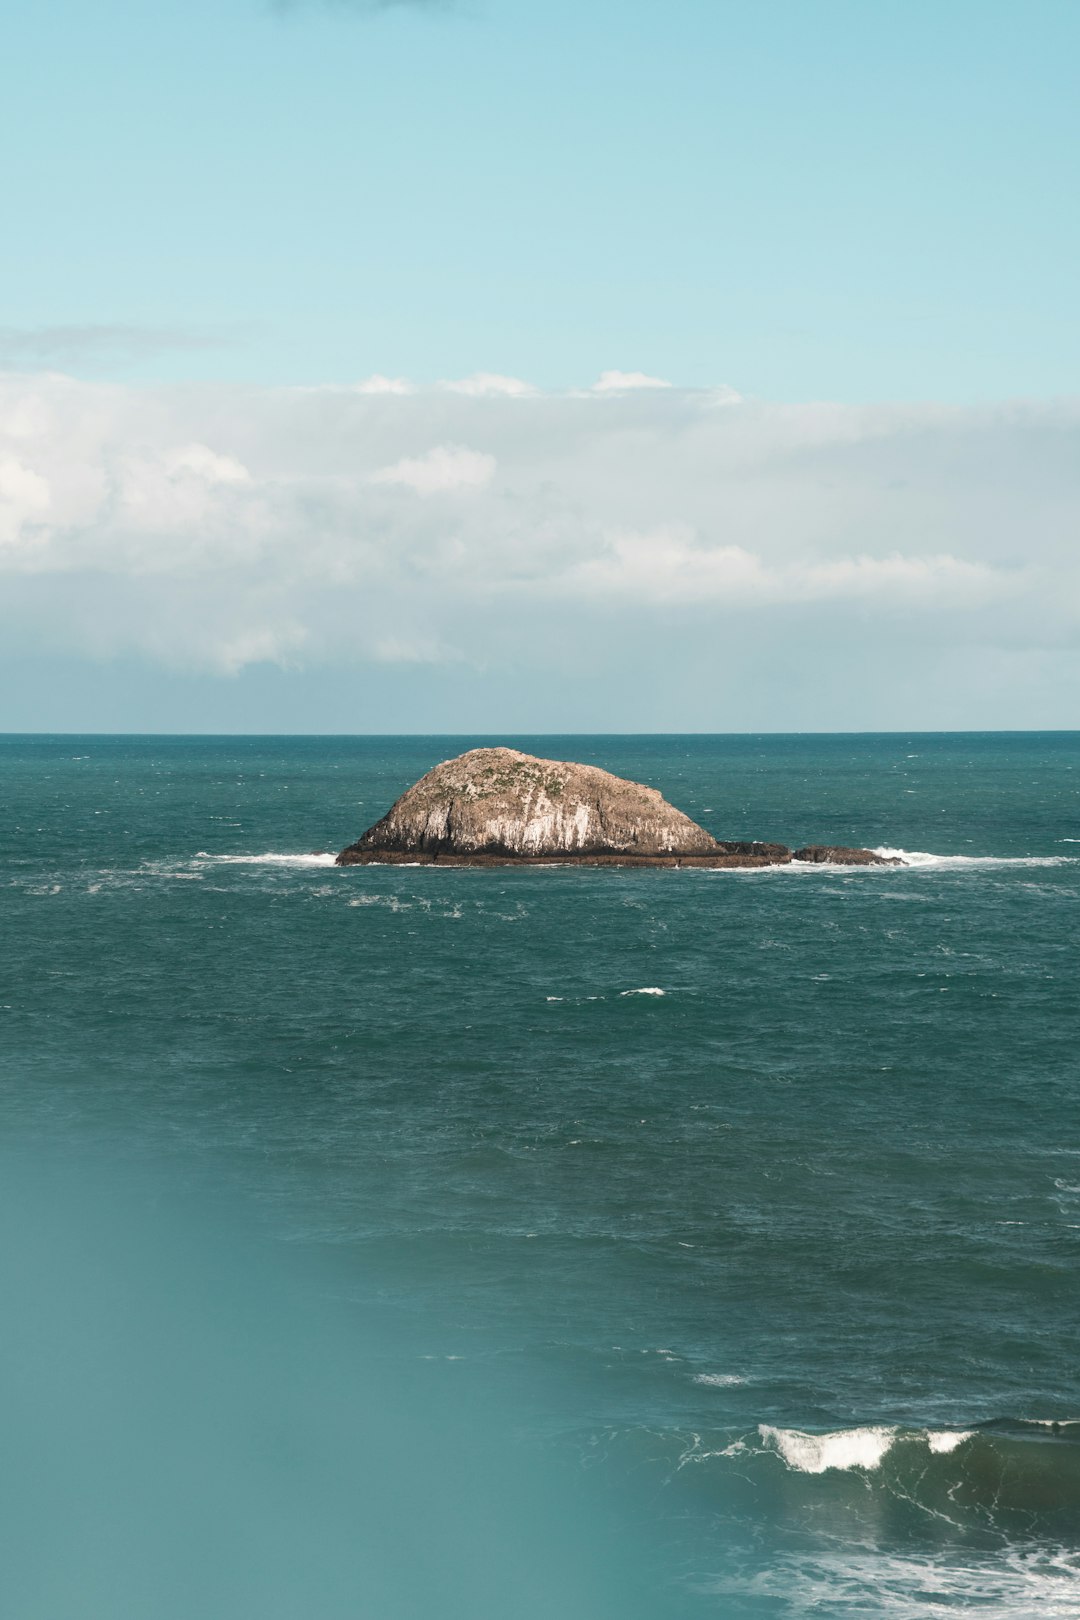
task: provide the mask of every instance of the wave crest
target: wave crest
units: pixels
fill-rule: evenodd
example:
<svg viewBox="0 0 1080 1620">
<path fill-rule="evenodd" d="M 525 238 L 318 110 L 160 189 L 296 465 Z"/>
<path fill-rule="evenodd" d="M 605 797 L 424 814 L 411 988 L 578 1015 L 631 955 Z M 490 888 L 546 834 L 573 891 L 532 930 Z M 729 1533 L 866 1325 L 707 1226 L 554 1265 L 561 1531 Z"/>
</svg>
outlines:
<svg viewBox="0 0 1080 1620">
<path fill-rule="evenodd" d="M 819 1474 L 831 1469 L 876 1469 L 890 1449 L 899 1432 L 896 1427 L 874 1426 L 816 1434 L 797 1430 L 787 1430 L 762 1423 L 757 1431 L 766 1445 L 776 1450 L 791 1470 L 809 1474 Z"/>
<path fill-rule="evenodd" d="M 884 858 L 901 860 L 905 866 L 915 869 L 956 870 L 1010 868 L 1049 868 L 1075 864 L 1077 858 L 1072 856 L 1019 856 L 1013 857 L 954 855 L 944 855 L 923 851 L 913 851 L 891 846 L 874 847 L 873 853 Z"/>
<path fill-rule="evenodd" d="M 212 854 L 200 850 L 196 855 L 197 860 L 215 864 L 250 865 L 271 865 L 305 867 L 331 867 L 335 865 L 336 855 L 327 852 L 299 853 L 266 852 L 259 854 Z"/>
</svg>

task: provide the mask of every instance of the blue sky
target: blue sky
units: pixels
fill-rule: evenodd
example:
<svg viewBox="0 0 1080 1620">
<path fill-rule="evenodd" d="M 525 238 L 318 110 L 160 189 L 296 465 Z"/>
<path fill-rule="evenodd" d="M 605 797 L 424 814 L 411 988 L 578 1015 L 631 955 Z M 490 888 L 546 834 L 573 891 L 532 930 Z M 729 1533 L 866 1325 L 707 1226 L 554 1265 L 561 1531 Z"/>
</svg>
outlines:
<svg viewBox="0 0 1080 1620">
<path fill-rule="evenodd" d="M 7 15 L 0 99 L 6 249 L 0 262 L 0 299 L 7 328 L 143 327 L 113 349 L 90 334 L 78 368 L 164 376 L 324 383 L 380 372 L 426 380 L 478 371 L 510 372 L 551 388 L 585 383 L 607 366 L 642 369 L 690 386 L 724 382 L 766 399 L 983 399 L 1072 391 L 1080 357 L 1075 285 L 1080 231 L 1080 100 L 1075 93 L 1080 7 L 1043 0 L 585 0 L 471 0 L 468 6 L 401 4 L 373 12 L 343 0 L 308 0 L 280 10 L 256 0 L 40 0 Z"/>
<path fill-rule="evenodd" d="M 1078 187 L 1080 6 L 1049 0 L 553 0 L 420 0 L 377 7 L 340 0 L 45 0 L 7 11 L 0 74 L 0 729 L 805 729 L 1074 725 L 1080 695 Z"/>
</svg>

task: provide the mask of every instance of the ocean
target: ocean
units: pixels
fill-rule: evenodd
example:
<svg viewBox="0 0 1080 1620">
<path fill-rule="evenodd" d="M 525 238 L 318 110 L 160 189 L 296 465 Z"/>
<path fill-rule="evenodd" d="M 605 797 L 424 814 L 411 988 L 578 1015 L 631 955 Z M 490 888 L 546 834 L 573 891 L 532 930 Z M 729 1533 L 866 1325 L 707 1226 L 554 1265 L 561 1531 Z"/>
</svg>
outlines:
<svg viewBox="0 0 1080 1620">
<path fill-rule="evenodd" d="M 16 1620 L 445 1620 L 620 1620 L 1080 1615 L 1080 733 L 707 737 L 7 737 L 0 740 L 0 1054 L 0 1611 Z M 592 763 L 652 785 L 719 837 L 863 845 L 905 854 L 905 867 L 718 871 L 333 867 L 332 862 L 423 770 L 484 740 Z"/>
</svg>

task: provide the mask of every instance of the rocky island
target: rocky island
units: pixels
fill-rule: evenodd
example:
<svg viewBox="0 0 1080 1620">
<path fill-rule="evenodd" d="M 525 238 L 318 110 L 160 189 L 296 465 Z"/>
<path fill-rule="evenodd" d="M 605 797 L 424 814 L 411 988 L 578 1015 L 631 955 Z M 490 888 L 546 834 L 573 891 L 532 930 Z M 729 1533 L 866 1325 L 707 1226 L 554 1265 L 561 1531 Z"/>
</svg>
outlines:
<svg viewBox="0 0 1080 1620">
<path fill-rule="evenodd" d="M 337 865 L 427 863 L 460 865 L 550 864 L 686 867 L 757 867 L 803 861 L 870 865 L 903 864 L 868 850 L 812 845 L 794 851 L 780 843 L 719 841 L 663 798 L 657 790 L 613 775 L 595 766 L 538 758 L 508 747 L 476 748 L 436 766 L 406 791 L 383 817 L 336 857 Z"/>
</svg>

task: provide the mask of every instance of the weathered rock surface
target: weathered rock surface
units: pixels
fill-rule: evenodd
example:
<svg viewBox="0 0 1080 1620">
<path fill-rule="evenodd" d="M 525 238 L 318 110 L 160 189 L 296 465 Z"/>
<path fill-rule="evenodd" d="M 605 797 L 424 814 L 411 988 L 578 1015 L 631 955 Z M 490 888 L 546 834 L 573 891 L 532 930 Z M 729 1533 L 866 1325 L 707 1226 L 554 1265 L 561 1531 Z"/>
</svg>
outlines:
<svg viewBox="0 0 1080 1620">
<path fill-rule="evenodd" d="M 337 856 L 337 864 L 434 862 L 472 865 L 572 861 L 576 864 L 750 867 L 790 863 L 791 851 L 782 844 L 717 840 L 667 801 L 655 789 L 614 776 L 598 767 L 537 758 L 508 747 L 478 748 L 436 766 L 401 796 L 383 818 Z M 865 851 L 855 853 L 869 863 L 877 859 Z"/>
<path fill-rule="evenodd" d="M 593 766 L 540 759 L 509 748 L 479 748 L 437 766 L 412 786 L 362 838 L 338 857 L 342 864 L 387 856 L 524 859 L 596 856 L 681 857 L 719 854 L 715 839 L 669 803 L 653 788 L 624 780 Z"/>
<path fill-rule="evenodd" d="M 818 864 L 871 865 L 899 866 L 905 864 L 900 858 L 878 855 L 872 850 L 839 846 L 807 846 L 793 852 L 793 860 Z"/>
<path fill-rule="evenodd" d="M 793 859 L 792 851 L 784 844 L 773 842 L 718 841 L 716 847 L 718 852 L 726 856 L 737 857 L 752 857 L 767 864 L 787 864 Z"/>
</svg>

